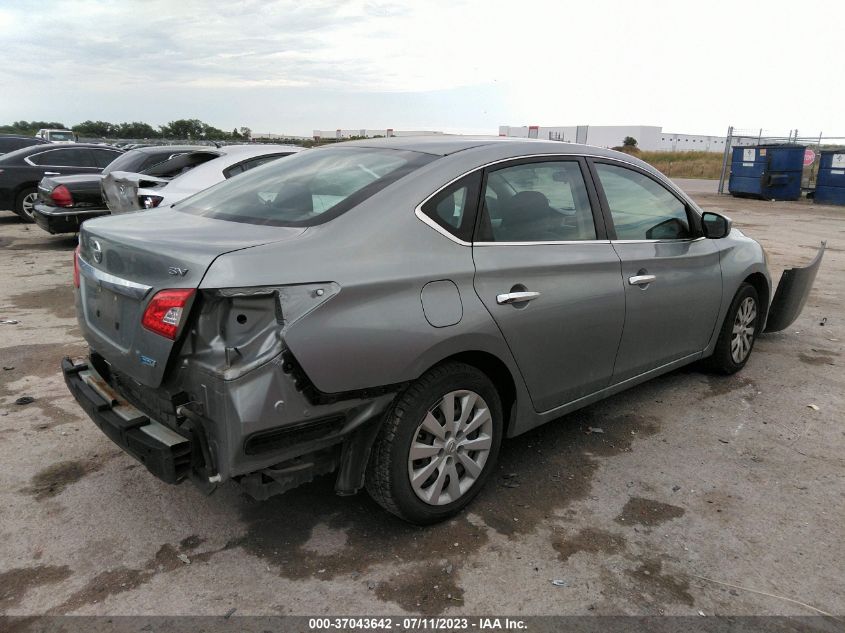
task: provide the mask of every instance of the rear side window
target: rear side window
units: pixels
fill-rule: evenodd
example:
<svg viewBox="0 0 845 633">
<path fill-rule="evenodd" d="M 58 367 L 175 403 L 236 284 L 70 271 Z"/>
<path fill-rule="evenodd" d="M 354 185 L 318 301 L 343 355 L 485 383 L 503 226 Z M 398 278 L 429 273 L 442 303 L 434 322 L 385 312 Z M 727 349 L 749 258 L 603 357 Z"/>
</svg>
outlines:
<svg viewBox="0 0 845 633">
<path fill-rule="evenodd" d="M 183 212 L 231 221 L 282 226 L 310 226 L 323 223 L 356 206 L 390 184 L 433 160 L 436 156 L 411 151 L 354 147 L 309 150 L 298 153 L 280 161 L 275 161 L 251 170 L 240 177 L 222 182 L 175 205 L 175 209 Z"/>
<path fill-rule="evenodd" d="M 597 163 L 595 167 L 606 198 L 616 232 L 616 239 L 623 240 L 686 239 L 692 237 L 685 204 L 667 189 L 651 178 L 639 172 L 623 167 L 601 163 Z"/>
<path fill-rule="evenodd" d="M 52 150 L 30 156 L 29 161 L 36 165 L 45 166 L 94 167 L 93 157 L 87 148 L 69 148 Z"/>
<path fill-rule="evenodd" d="M 289 153 L 277 153 L 253 158 L 246 160 L 231 166 L 223 170 L 224 177 L 228 179 L 235 175 L 239 174 L 277 159 L 289 155 Z"/>
<path fill-rule="evenodd" d="M 123 154 L 112 150 L 102 149 L 91 149 L 96 166 L 103 168 L 107 166 L 117 158 Z"/>
<path fill-rule="evenodd" d="M 476 214 L 476 210 L 481 179 L 481 170 L 475 173 L 465 177 L 447 187 L 425 203 L 421 208 L 422 212 L 442 228 L 463 241 L 471 241 Z"/>
<path fill-rule="evenodd" d="M 597 239 L 593 214 L 584 178 L 579 163 L 571 160 L 523 163 L 498 169 L 488 175 L 483 202 L 484 211 L 479 231 L 479 241 L 512 242 L 581 241 Z"/>
</svg>

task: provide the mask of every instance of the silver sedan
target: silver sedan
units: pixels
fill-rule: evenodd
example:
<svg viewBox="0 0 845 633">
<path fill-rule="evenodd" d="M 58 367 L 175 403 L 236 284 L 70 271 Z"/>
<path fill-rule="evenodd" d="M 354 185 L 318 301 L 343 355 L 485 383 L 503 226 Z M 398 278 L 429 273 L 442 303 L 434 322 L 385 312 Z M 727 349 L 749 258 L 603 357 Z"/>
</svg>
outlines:
<svg viewBox="0 0 845 633">
<path fill-rule="evenodd" d="M 311 150 L 254 169 L 164 210 L 85 222 L 75 260 L 77 312 L 91 351 L 87 359 L 64 359 L 63 370 L 70 390 L 101 430 L 160 478 L 174 484 L 188 477 L 207 490 L 231 479 L 260 500 L 333 471 L 339 495 L 365 488 L 387 510 L 419 525 L 443 520 L 465 507 L 491 476 L 502 440 L 691 362 L 702 360 L 715 372 L 730 374 L 744 367 L 761 332 L 786 328 L 801 311 L 821 259 L 821 252 L 808 267 L 788 270 L 774 300 L 763 248 L 717 213 L 705 212 L 661 174 L 632 156 L 582 145 L 488 138 L 444 137 L 352 142 Z"/>
</svg>

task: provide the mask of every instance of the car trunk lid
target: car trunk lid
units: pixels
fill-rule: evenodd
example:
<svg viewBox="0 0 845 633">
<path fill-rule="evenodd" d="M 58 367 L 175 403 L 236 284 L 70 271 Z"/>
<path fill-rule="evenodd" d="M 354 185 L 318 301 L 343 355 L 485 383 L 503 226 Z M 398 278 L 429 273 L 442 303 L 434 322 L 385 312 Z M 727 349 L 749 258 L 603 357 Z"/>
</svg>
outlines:
<svg viewBox="0 0 845 633">
<path fill-rule="evenodd" d="M 142 327 L 142 318 L 149 303 L 158 292 L 165 289 L 197 289 L 211 263 L 223 254 L 264 244 L 294 239 L 306 230 L 300 228 L 272 227 L 230 222 L 165 210 L 156 210 L 141 214 L 105 218 L 85 223 L 81 229 L 79 258 L 80 286 L 77 296 L 77 313 L 89 344 L 112 365 L 142 384 L 157 388 L 163 379 L 174 341 Z M 190 302 L 184 308 L 180 326 L 184 328 L 191 306 Z"/>
<path fill-rule="evenodd" d="M 142 188 L 160 188 L 167 185 L 169 179 L 137 173 L 118 171 L 114 171 L 102 177 L 102 196 L 111 212 L 115 214 L 137 211 L 143 208 L 139 199 L 138 190 Z"/>
<path fill-rule="evenodd" d="M 38 191 L 40 202 L 55 207 L 55 202 L 51 196 L 52 191 L 63 184 L 72 196 L 73 206 L 91 206 L 102 207 L 101 184 L 102 175 L 98 174 L 80 174 L 78 175 L 56 176 L 46 176 L 39 182 Z"/>
</svg>

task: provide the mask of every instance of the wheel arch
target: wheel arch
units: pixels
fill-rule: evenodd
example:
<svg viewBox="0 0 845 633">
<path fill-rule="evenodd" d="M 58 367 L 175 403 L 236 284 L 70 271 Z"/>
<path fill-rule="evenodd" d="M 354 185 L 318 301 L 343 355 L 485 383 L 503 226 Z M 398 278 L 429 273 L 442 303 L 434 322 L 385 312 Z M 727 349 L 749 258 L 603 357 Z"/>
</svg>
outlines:
<svg viewBox="0 0 845 633">
<path fill-rule="evenodd" d="M 460 362 L 474 367 L 486 375 L 495 386 L 500 396 L 504 418 L 504 436 L 508 437 L 511 426 L 516 414 L 517 389 L 515 380 L 511 371 L 505 363 L 495 355 L 488 352 L 477 350 L 469 350 L 456 353 L 441 360 L 426 371 L 449 362 Z"/>
<path fill-rule="evenodd" d="M 37 194 L 38 190 L 38 184 L 40 181 L 34 182 L 25 182 L 18 185 L 13 189 L 12 196 L 12 204 L 16 207 L 18 203 L 20 197 L 26 190 L 30 189 L 34 189 Z"/>
<path fill-rule="evenodd" d="M 760 321 L 764 328 L 767 319 L 770 302 L 770 287 L 767 279 L 761 272 L 755 272 L 750 274 L 743 279 L 743 283 L 747 283 L 755 289 L 758 295 L 760 309 L 762 313 Z"/>
</svg>

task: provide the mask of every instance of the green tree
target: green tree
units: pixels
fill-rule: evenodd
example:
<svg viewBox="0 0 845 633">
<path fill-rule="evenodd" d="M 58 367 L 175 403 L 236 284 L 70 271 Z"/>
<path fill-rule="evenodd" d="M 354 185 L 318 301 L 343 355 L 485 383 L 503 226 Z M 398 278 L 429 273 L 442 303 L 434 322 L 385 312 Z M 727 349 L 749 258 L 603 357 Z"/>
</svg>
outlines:
<svg viewBox="0 0 845 633">
<path fill-rule="evenodd" d="M 634 137 L 628 136 L 626 136 L 623 141 L 623 146 L 628 147 L 636 147 L 637 145 L 637 141 Z"/>
<path fill-rule="evenodd" d="M 220 129 L 214 127 L 210 125 L 202 123 L 203 128 L 202 133 L 204 138 L 210 140 L 227 140 L 231 138 L 230 134 Z"/>
<path fill-rule="evenodd" d="M 111 137 L 116 135 L 116 128 L 118 127 L 111 123 L 103 121 L 95 121 L 87 120 L 79 124 L 73 126 L 72 130 L 82 137 Z"/>
<path fill-rule="evenodd" d="M 179 119 L 181 120 L 171 121 L 166 125 L 161 127 L 162 135 L 168 138 L 181 139 L 199 139 L 204 138 L 206 125 L 201 121 L 197 119 Z"/>
<path fill-rule="evenodd" d="M 64 123 L 52 121 L 53 122 L 41 121 L 28 121 L 22 120 L 13 122 L 11 125 L 0 126 L 0 133 L 26 135 L 34 135 L 40 129 L 67 129 Z"/>
<path fill-rule="evenodd" d="M 252 131 L 249 127 L 241 127 L 240 130 L 240 136 L 243 138 L 248 140 L 251 139 Z"/>
<path fill-rule="evenodd" d="M 115 136 L 122 138 L 135 139 L 147 139 L 158 138 L 161 134 L 150 125 L 144 122 L 125 122 L 115 126 L 116 129 Z"/>
</svg>

